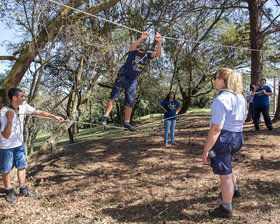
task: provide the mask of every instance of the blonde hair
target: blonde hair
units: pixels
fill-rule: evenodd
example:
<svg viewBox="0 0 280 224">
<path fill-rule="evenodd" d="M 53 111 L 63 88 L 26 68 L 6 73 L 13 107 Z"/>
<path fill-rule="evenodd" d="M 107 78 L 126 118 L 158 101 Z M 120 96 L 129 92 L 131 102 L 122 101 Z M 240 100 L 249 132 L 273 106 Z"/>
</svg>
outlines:
<svg viewBox="0 0 280 224">
<path fill-rule="evenodd" d="M 221 68 L 219 69 L 218 69 L 217 73 L 220 79 L 223 79 L 225 83 L 225 87 L 230 90 L 237 94 L 238 94 L 242 93 L 243 89 L 243 84 L 242 77 L 241 73 L 240 73 L 229 68 Z"/>
</svg>

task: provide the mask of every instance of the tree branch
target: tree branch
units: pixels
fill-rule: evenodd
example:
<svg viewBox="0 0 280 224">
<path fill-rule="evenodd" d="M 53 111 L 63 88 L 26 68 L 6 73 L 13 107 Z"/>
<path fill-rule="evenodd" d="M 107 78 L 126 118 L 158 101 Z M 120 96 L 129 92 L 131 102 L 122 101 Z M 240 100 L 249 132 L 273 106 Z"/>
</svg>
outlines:
<svg viewBox="0 0 280 224">
<path fill-rule="evenodd" d="M 18 59 L 14 56 L 0 56 L 0 60 L 6 60 L 13 61 Z"/>
</svg>

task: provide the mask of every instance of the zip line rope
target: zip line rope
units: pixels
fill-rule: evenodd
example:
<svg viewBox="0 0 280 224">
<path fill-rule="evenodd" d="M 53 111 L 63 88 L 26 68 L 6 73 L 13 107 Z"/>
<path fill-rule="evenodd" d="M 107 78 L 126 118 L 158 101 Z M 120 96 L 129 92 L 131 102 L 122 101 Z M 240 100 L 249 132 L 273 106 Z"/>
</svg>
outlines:
<svg viewBox="0 0 280 224">
<path fill-rule="evenodd" d="M 104 125 L 88 122 L 81 122 L 73 120 L 65 120 L 60 123 L 64 123 L 68 122 L 78 124 L 83 124 L 95 126 L 105 127 L 109 127 L 109 128 L 125 130 L 127 128 L 115 126 L 110 125 L 102 126 Z M 137 129 L 152 125 L 155 125 L 153 124 L 164 122 L 165 120 L 169 120 L 173 118 L 177 118 L 187 114 L 189 112 L 186 112 L 181 114 L 167 118 L 162 119 L 152 122 L 151 122 L 141 125 L 134 127 Z M 55 119 L 47 117 L 39 116 L 33 114 L 29 114 L 17 113 L 13 111 L 16 115 L 28 116 L 37 118 L 51 120 L 55 120 Z M 7 112 L 1 111 L 0 112 L 1 113 L 5 113 Z"/>
<path fill-rule="evenodd" d="M 196 43 L 203 44 L 211 46 L 228 48 L 237 49 L 247 50 L 252 51 L 258 51 L 263 52 L 266 50 L 260 50 L 256 49 L 248 48 L 233 46 L 229 45 L 217 44 L 213 42 L 200 41 L 190 40 L 183 38 L 170 37 L 166 36 L 162 36 L 162 38 L 173 40 L 182 41 L 192 43 Z M 120 27 L 121 27 L 134 31 L 138 33 L 143 33 L 143 32 L 133 28 L 127 26 L 119 23 L 114 22 L 96 15 L 89 13 L 73 7 L 66 5 L 62 3 L 57 2 L 53 0 L 48 0 L 48 2 L 51 2 L 57 5 L 71 9 L 92 17 L 111 23 Z M 149 35 L 153 37 L 155 36 L 153 35 Z"/>
</svg>

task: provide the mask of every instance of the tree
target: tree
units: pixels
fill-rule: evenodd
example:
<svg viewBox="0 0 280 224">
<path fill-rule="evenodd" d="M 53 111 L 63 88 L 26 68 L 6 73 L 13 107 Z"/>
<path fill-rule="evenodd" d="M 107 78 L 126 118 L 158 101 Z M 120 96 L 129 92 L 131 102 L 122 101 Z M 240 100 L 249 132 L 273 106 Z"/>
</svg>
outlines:
<svg viewBox="0 0 280 224">
<path fill-rule="evenodd" d="M 3 84 L 0 89 L 0 107 L 7 103 L 7 92 L 9 88 L 18 86 L 23 77 L 38 53 L 39 51 L 43 50 L 47 43 L 49 43 L 57 34 L 61 29 L 61 27 L 68 25 L 69 16 L 72 16 L 73 10 L 67 7 L 63 7 L 55 17 L 48 21 L 46 25 L 42 24 L 41 28 L 36 36 L 32 36 L 32 40 L 24 45 L 22 49 L 20 54 L 16 60 L 11 70 L 7 76 Z M 94 14 L 104 11 L 104 10 L 114 6 L 120 0 L 106 0 L 87 9 L 87 11 Z M 76 8 L 82 5 L 84 1 L 78 0 L 70 0 L 67 5 L 71 6 Z M 75 16 L 76 20 L 78 20 L 79 16 Z M 38 21 L 40 21 L 40 17 L 38 17 Z M 42 15 L 40 12 L 38 16 Z M 25 1 L 22 2 L 25 3 Z"/>
<path fill-rule="evenodd" d="M 264 5 L 268 0 L 246 0 L 248 7 L 249 14 L 250 20 L 250 45 L 252 50 L 251 53 L 251 83 L 256 85 L 263 75 L 263 71 L 264 59 L 263 54 L 265 39 L 268 36 L 272 34 L 280 31 L 280 25 L 278 19 L 280 15 L 273 15 L 270 10 L 266 9 Z M 279 1 L 275 1 L 278 5 L 279 5 Z"/>
</svg>

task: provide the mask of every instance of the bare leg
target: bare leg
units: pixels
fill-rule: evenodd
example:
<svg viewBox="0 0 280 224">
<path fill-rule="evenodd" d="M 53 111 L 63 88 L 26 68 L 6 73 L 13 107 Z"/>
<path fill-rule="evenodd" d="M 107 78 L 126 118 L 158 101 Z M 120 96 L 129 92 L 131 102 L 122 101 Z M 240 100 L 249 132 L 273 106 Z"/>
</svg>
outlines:
<svg viewBox="0 0 280 224">
<path fill-rule="evenodd" d="M 10 177 L 10 173 L 2 173 L 2 177 L 5 188 L 11 187 Z"/>
<path fill-rule="evenodd" d="M 25 172 L 25 168 L 22 168 L 18 169 L 18 173 L 17 171 L 19 183 L 21 185 L 25 184 L 25 179 L 26 173 Z"/>
<path fill-rule="evenodd" d="M 107 104 L 106 110 L 105 111 L 105 115 L 109 115 L 114 105 L 115 101 L 116 100 L 110 99 L 109 100 Z"/>
<path fill-rule="evenodd" d="M 220 175 L 221 182 L 221 186 L 222 196 L 224 202 L 228 203 L 232 202 L 232 198 L 234 193 L 234 188 L 233 177 L 233 173 L 226 175 Z"/>
<path fill-rule="evenodd" d="M 132 107 L 125 106 L 125 120 L 129 121 L 131 116 L 132 111 Z"/>
<path fill-rule="evenodd" d="M 237 184 L 237 179 L 234 171 L 232 169 L 232 180 L 235 187 Z"/>
</svg>

